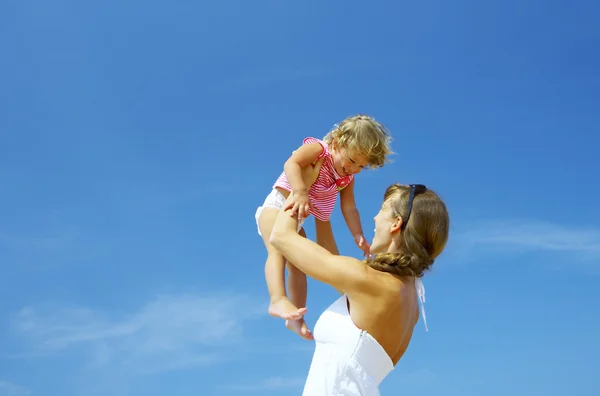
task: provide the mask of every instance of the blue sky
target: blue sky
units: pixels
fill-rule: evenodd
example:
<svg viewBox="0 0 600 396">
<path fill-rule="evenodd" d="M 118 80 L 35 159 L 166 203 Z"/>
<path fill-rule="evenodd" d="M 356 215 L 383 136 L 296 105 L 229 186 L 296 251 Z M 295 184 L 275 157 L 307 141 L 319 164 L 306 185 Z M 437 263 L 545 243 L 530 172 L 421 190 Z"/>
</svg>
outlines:
<svg viewBox="0 0 600 396">
<path fill-rule="evenodd" d="M 393 132 L 394 164 L 358 175 L 356 197 L 369 240 L 384 188 L 392 182 L 425 183 L 442 195 L 450 209 L 452 225 L 449 245 L 425 279 L 429 333 L 420 323 L 406 356 L 381 387 L 382 395 L 405 394 L 463 396 L 591 394 L 598 387 L 600 316 L 600 188 L 597 182 L 600 115 L 600 30 L 597 23 L 600 6 L 594 1 L 426 1 L 414 2 L 302 1 L 107 1 L 100 2 L 8 0 L 0 5 L 0 314 L 0 396 L 300 395 L 313 347 L 286 330 L 280 320 L 268 318 L 263 269 L 266 254 L 252 218 L 291 152 L 307 136 L 322 137 L 333 124 L 357 112 L 372 114 Z M 308 324 L 337 296 L 330 287 L 310 281 Z M 337 209 L 332 222 L 342 254 L 360 256 Z"/>
</svg>

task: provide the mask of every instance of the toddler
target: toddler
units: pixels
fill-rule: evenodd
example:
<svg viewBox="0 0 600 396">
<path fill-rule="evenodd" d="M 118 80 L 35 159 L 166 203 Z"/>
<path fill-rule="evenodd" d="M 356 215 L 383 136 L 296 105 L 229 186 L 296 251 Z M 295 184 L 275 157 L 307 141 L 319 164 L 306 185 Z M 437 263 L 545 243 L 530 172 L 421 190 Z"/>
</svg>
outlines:
<svg viewBox="0 0 600 396">
<path fill-rule="evenodd" d="M 272 247 L 269 241 L 275 218 L 280 210 L 292 207 L 292 215 L 299 217 L 298 232 L 307 237 L 302 226 L 305 218 L 312 214 L 319 221 L 328 222 L 339 194 L 341 211 L 357 246 L 363 251 L 364 255 L 368 255 L 370 246 L 363 234 L 359 213 L 356 207 L 354 196 L 355 175 L 365 169 L 382 167 L 388 160 L 388 156 L 392 153 L 390 145 L 392 139 L 385 127 L 373 118 L 365 115 L 356 115 L 346 119 L 332 129 L 322 140 L 310 137 L 304 139 L 303 144 L 285 161 L 284 170 L 274 184 L 272 190 L 255 214 L 259 234 L 263 239 L 268 255 L 265 266 L 265 276 L 270 298 L 269 315 L 286 319 L 286 326 L 304 338 L 311 339 L 312 337 L 304 321 L 307 288 L 306 275 L 295 268 L 292 263 L 287 262 L 289 299 L 285 289 L 285 273 L 286 259 Z M 287 207 L 285 203 L 291 193 L 291 197 Z"/>
</svg>

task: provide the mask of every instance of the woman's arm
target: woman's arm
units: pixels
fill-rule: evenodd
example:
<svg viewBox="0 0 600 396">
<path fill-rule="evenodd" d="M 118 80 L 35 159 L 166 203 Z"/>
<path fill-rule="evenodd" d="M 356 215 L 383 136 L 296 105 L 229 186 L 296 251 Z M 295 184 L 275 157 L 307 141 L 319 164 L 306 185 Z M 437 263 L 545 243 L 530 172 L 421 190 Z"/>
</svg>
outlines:
<svg viewBox="0 0 600 396">
<path fill-rule="evenodd" d="M 335 255 L 311 240 L 301 237 L 296 231 L 297 219 L 282 210 L 277 217 L 270 238 L 270 242 L 277 250 L 300 270 L 316 280 L 326 283 L 343 292 L 356 292 L 367 288 L 367 275 L 368 267 L 360 261 L 354 258 L 343 256 Z"/>
</svg>

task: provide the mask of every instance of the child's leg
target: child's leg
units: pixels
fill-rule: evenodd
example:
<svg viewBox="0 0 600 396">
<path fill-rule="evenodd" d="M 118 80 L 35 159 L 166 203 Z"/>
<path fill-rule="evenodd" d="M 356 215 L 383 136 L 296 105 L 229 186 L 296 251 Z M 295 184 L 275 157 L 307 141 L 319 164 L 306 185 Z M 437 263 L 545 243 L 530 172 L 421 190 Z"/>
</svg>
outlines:
<svg viewBox="0 0 600 396">
<path fill-rule="evenodd" d="M 274 223 L 279 210 L 275 208 L 268 207 L 263 209 L 258 220 L 260 230 L 268 255 L 265 265 L 265 275 L 270 299 L 269 314 L 273 316 L 280 317 L 284 319 L 300 319 L 306 311 L 305 307 L 298 308 L 287 298 L 285 288 L 285 258 L 270 244 L 269 240 Z"/>
<path fill-rule="evenodd" d="M 288 281 L 287 286 L 289 293 L 289 298 L 294 305 L 298 307 L 305 307 L 307 298 L 307 278 L 305 273 L 296 268 L 293 264 L 286 260 L 286 264 L 288 272 Z M 306 238 L 306 234 L 303 228 L 299 231 L 299 235 L 300 235 Z"/>
<path fill-rule="evenodd" d="M 287 260 L 288 278 L 288 283 L 289 297 L 291 301 L 295 306 L 304 307 L 306 306 L 307 294 L 307 279 L 306 274 L 299 270 L 291 263 Z M 312 340 L 313 337 L 303 318 L 295 320 L 286 320 L 286 327 L 291 330 L 297 333 L 302 337 L 308 340 Z M 303 228 L 299 232 L 300 235 L 306 238 L 306 234 Z"/>
</svg>

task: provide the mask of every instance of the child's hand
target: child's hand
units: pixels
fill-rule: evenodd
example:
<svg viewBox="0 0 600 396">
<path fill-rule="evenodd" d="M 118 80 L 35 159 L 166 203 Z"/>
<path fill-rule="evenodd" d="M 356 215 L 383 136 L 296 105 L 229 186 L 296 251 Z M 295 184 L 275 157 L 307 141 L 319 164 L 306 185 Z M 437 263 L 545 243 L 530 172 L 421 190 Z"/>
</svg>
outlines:
<svg viewBox="0 0 600 396">
<path fill-rule="evenodd" d="M 310 213 L 310 209 L 312 208 L 312 204 L 307 193 L 301 192 L 296 193 L 292 191 L 290 200 L 288 204 L 284 207 L 284 211 L 290 208 L 292 208 L 290 216 L 295 217 L 296 215 L 299 219 L 308 217 Z"/>
<path fill-rule="evenodd" d="M 368 257 L 370 254 L 370 244 L 362 234 L 357 234 L 354 236 L 354 240 L 356 244 L 363 252 L 365 257 Z"/>
</svg>

